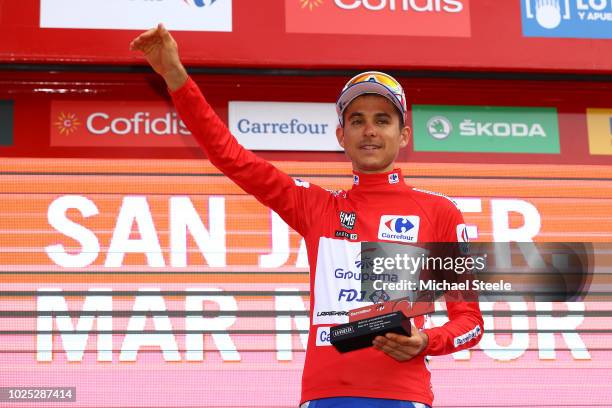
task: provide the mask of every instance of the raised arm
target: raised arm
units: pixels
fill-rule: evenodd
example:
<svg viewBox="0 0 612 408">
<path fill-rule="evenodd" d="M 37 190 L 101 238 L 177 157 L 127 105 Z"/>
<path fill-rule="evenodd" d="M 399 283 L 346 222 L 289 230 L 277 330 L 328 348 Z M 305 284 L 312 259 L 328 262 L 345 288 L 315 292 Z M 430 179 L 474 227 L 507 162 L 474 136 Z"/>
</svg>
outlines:
<svg viewBox="0 0 612 408">
<path fill-rule="evenodd" d="M 136 37 L 130 44 L 130 49 L 134 51 L 139 51 L 143 53 L 147 61 L 155 71 L 162 76 L 171 91 L 175 91 L 182 87 L 188 79 L 188 75 L 180 60 L 177 43 L 166 28 L 160 23 L 157 27 L 149 30 Z"/>
<path fill-rule="evenodd" d="M 330 194 L 319 187 L 293 179 L 250 151 L 241 146 L 222 121 L 207 102 L 198 86 L 188 75 L 180 60 L 177 43 L 161 23 L 155 28 L 145 32 L 132 41 L 130 49 L 142 52 L 153 69 L 162 76 L 171 92 L 172 99 L 181 118 L 187 126 L 212 163 L 241 188 L 275 211 L 293 228 L 303 236 L 308 232 L 312 215 L 320 212 L 321 206 L 329 202 Z"/>
</svg>

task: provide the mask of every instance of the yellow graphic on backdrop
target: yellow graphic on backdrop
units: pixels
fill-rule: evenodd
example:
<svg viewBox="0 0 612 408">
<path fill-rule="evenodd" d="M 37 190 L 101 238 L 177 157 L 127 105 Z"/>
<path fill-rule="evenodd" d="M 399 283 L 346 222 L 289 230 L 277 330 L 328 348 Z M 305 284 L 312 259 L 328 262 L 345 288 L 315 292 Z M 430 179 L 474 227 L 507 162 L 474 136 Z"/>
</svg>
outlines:
<svg viewBox="0 0 612 408">
<path fill-rule="evenodd" d="M 589 144 L 589 150 L 591 155 L 612 155 L 612 109 L 599 109 L 591 108 L 587 110 L 587 120 Z"/>
</svg>

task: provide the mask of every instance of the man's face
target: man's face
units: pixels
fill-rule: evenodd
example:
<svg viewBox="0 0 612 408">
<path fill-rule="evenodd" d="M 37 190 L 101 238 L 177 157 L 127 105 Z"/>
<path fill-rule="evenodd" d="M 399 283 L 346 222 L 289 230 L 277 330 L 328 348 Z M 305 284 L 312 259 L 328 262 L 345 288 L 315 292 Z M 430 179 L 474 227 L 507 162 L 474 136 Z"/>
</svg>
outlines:
<svg viewBox="0 0 612 408">
<path fill-rule="evenodd" d="M 394 162 L 401 148 L 407 146 L 410 135 L 410 127 L 400 128 L 400 116 L 398 111 L 392 103 L 385 97 L 373 94 L 365 94 L 354 99 L 344 111 L 344 127 L 337 129 L 336 133 L 338 141 L 351 161 L 354 170 L 363 173 L 382 173 L 390 171 L 394 168 Z"/>
</svg>

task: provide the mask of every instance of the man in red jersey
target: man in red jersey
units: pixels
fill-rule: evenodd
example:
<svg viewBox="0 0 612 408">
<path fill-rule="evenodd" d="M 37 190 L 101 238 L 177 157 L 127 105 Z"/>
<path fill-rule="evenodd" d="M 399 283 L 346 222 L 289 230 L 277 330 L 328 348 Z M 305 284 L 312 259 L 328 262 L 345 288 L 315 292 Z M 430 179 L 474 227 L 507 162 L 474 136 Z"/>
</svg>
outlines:
<svg viewBox="0 0 612 408">
<path fill-rule="evenodd" d="M 148 62 L 165 80 L 178 112 L 213 164 L 243 189 L 276 212 L 305 239 L 310 267 L 310 330 L 302 382 L 301 406 L 311 408 L 343 407 L 400 408 L 431 406 L 433 399 L 426 356 L 449 354 L 478 344 L 483 332 L 483 322 L 477 302 L 447 302 L 449 322 L 440 327 L 426 327 L 425 318 L 415 318 L 410 337 L 391 333 L 374 338 L 373 347 L 340 354 L 329 342 L 329 327 L 348 321 L 347 311 L 364 305 L 355 295 L 360 290 L 360 281 L 354 278 L 361 242 L 372 241 L 404 243 L 424 242 L 457 242 L 465 239 L 465 226 L 460 212 L 447 197 L 409 187 L 394 163 L 400 149 L 408 144 L 411 129 L 405 125 L 406 105 L 404 92 L 400 84 L 389 75 L 373 71 L 357 75 L 346 84 L 337 102 L 337 109 L 340 125 L 336 132 L 338 141 L 352 162 L 353 186 L 350 190 L 331 192 L 302 180 L 294 179 L 242 147 L 211 108 L 181 63 L 176 42 L 163 25 L 137 36 L 130 48 L 143 52 Z"/>
</svg>

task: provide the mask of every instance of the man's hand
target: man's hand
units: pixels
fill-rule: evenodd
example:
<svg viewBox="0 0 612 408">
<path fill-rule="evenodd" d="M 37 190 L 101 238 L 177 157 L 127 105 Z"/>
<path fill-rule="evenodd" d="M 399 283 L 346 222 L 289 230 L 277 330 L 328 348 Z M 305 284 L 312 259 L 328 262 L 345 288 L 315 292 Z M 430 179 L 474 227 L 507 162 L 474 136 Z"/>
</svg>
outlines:
<svg viewBox="0 0 612 408">
<path fill-rule="evenodd" d="M 143 33 L 133 40 L 130 45 L 130 49 L 143 52 L 146 59 L 153 69 L 164 78 L 169 89 L 173 91 L 177 90 L 186 82 L 188 75 L 180 60 L 177 43 L 165 27 L 160 23 L 157 27 L 149 30 Z"/>
<path fill-rule="evenodd" d="M 421 332 L 413 325 L 412 325 L 410 337 L 393 333 L 388 333 L 384 336 L 377 336 L 372 343 L 375 348 L 384 352 L 398 361 L 406 361 L 411 359 L 423 351 L 427 347 L 428 341 L 428 337 L 426 333 Z"/>
</svg>

